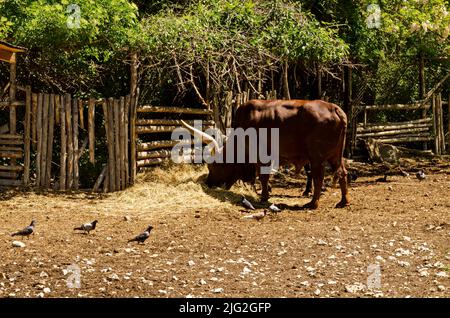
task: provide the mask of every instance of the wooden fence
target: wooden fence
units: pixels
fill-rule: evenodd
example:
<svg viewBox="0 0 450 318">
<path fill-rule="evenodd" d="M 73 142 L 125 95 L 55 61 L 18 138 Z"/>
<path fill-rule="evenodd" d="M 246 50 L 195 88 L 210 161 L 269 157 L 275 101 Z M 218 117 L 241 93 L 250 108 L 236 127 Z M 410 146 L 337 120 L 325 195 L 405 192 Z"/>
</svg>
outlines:
<svg viewBox="0 0 450 318">
<path fill-rule="evenodd" d="M 364 140 L 370 138 L 386 143 L 400 143 L 423 142 L 434 141 L 434 149 L 436 154 L 444 154 L 446 145 L 445 141 L 443 107 L 443 103 L 440 94 L 430 96 L 431 102 L 420 102 L 409 104 L 378 105 L 362 106 L 358 107 L 362 114 L 362 122 L 357 124 L 356 129 L 356 138 Z M 370 112 L 377 112 L 382 111 L 386 112 L 397 111 L 412 111 L 414 110 L 423 110 L 420 114 L 415 114 L 420 118 L 407 121 L 395 122 L 373 123 L 368 123 L 368 117 Z M 421 114 L 428 114 L 424 119 Z"/>
<path fill-rule="evenodd" d="M 64 190 L 78 189 L 80 185 L 80 159 L 84 152 L 88 149 L 90 163 L 95 164 L 97 159 L 95 153 L 96 131 L 102 131 L 106 137 L 107 161 L 103 167 L 93 187 L 93 191 L 99 191 L 103 186 L 103 191 L 115 191 L 124 189 L 134 182 L 136 171 L 135 143 L 136 139 L 134 121 L 136 110 L 136 98 L 129 95 L 124 97 L 103 99 L 98 100 L 73 98 L 68 94 L 62 95 L 39 93 L 32 93 L 30 87 L 21 89 L 27 94 L 24 102 L 15 101 L 14 105 L 4 102 L 3 108 L 25 106 L 24 125 L 23 133 L 0 133 L 0 158 L 2 162 L 0 166 L 0 185 L 11 186 L 27 185 L 33 180 L 36 187 Z M 100 115 L 104 118 L 96 121 L 95 117 Z M 95 127 L 96 122 L 104 127 Z M 53 157 L 59 156 L 59 161 Z M 86 136 L 81 140 L 80 135 Z"/>
</svg>

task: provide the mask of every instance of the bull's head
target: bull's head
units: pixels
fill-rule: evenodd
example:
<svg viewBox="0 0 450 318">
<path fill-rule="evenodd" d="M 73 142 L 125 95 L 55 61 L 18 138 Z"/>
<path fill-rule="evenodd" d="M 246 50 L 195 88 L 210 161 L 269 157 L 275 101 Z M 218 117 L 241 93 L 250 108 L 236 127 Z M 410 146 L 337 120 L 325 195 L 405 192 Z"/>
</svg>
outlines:
<svg viewBox="0 0 450 318">
<path fill-rule="evenodd" d="M 209 172 L 206 181 L 207 187 L 222 187 L 228 190 L 238 179 L 247 182 L 254 183 L 256 174 L 255 173 L 255 167 L 253 164 L 223 163 L 215 161 L 207 165 Z M 211 151 L 211 155 L 220 156 L 225 160 L 226 156 L 226 136 L 222 136 L 224 146 L 221 147 L 217 141 L 211 136 L 200 130 L 189 125 L 182 120 L 183 126 L 189 130 L 193 134 L 195 133 L 202 137 L 203 143 L 212 144 Z"/>
</svg>

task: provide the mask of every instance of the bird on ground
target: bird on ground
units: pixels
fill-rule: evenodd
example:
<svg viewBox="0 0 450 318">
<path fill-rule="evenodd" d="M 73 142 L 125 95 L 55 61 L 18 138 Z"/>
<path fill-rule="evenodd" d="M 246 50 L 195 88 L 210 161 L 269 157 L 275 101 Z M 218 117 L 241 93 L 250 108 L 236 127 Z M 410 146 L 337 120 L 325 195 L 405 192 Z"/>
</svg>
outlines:
<svg viewBox="0 0 450 318">
<path fill-rule="evenodd" d="M 251 202 L 249 201 L 243 196 L 242 199 L 241 203 L 247 208 L 252 210 L 256 210 L 255 209 Z"/>
<path fill-rule="evenodd" d="M 13 236 L 23 236 L 30 237 L 28 236 L 35 232 L 34 231 L 34 230 L 36 223 L 36 221 L 34 220 L 32 220 L 31 224 L 28 226 L 19 231 L 12 234 L 10 235 Z"/>
<path fill-rule="evenodd" d="M 268 212 L 264 210 L 264 211 L 257 213 L 249 215 L 243 216 L 242 219 L 254 219 L 258 221 L 262 220 L 266 215 L 267 213 Z"/>
<path fill-rule="evenodd" d="M 347 179 L 348 183 L 356 181 L 358 177 L 356 173 L 354 172 L 349 172 L 347 176 Z"/>
<path fill-rule="evenodd" d="M 74 230 L 79 230 L 83 231 L 88 234 L 93 230 L 96 228 L 96 224 L 99 222 L 96 220 L 90 223 L 87 223 L 83 224 L 79 227 L 75 227 Z"/>
<path fill-rule="evenodd" d="M 384 174 L 384 176 L 380 178 L 376 179 L 376 182 L 387 182 L 387 174 Z"/>
<path fill-rule="evenodd" d="M 416 174 L 416 178 L 420 181 L 423 181 L 426 177 L 426 176 L 423 170 L 419 170 Z"/>
<path fill-rule="evenodd" d="M 139 243 L 143 243 L 149 238 L 151 230 L 153 229 L 153 226 L 150 225 L 146 230 L 132 239 L 128 240 L 128 243 L 131 242 L 135 241 Z"/>
<path fill-rule="evenodd" d="M 273 203 L 270 207 L 269 205 L 269 210 L 273 212 L 281 212 L 281 209 L 279 208 L 274 204 Z"/>
<path fill-rule="evenodd" d="M 409 177 L 409 173 L 405 171 L 400 168 L 399 170 L 402 176 L 407 177 Z"/>
</svg>

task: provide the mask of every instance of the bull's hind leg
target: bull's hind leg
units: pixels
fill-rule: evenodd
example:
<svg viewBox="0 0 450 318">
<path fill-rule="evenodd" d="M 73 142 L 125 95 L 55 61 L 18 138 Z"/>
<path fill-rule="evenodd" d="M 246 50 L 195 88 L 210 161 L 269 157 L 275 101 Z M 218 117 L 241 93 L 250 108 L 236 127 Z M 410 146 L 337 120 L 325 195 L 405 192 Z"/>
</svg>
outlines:
<svg viewBox="0 0 450 318">
<path fill-rule="evenodd" d="M 329 162 L 331 166 L 333 171 L 335 171 L 335 177 L 337 177 L 338 178 L 341 190 L 341 200 L 336 206 L 336 208 L 342 208 L 349 205 L 348 191 L 347 176 L 347 171 L 345 168 L 343 159 L 341 160 L 330 160 Z"/>
<path fill-rule="evenodd" d="M 303 206 L 303 208 L 310 209 L 317 209 L 319 204 L 319 200 L 323 183 L 324 175 L 324 167 L 322 162 L 321 164 L 317 165 L 311 165 L 311 173 L 313 181 L 314 189 L 313 197 L 311 201 L 312 202 L 310 202 Z"/>
<path fill-rule="evenodd" d="M 269 182 L 270 174 L 261 174 L 260 173 L 259 178 L 261 185 L 261 202 L 267 202 L 269 198 Z"/>
<path fill-rule="evenodd" d="M 312 186 L 312 182 L 311 169 L 309 164 L 305 165 L 304 167 L 307 179 L 306 184 L 305 190 L 304 191 L 302 195 L 308 197 L 311 192 Z M 298 173 L 300 173 L 300 168 Z"/>
</svg>

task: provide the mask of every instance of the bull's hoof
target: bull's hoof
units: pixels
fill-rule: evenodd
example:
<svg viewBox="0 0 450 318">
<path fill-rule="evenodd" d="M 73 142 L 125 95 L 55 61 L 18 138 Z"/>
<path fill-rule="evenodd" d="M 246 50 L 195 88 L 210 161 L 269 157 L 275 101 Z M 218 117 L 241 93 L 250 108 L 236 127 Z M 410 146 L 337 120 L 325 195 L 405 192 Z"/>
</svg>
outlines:
<svg viewBox="0 0 450 318">
<path fill-rule="evenodd" d="M 343 208 L 350 205 L 349 201 L 340 201 L 337 205 L 336 203 L 336 208 Z"/>
<path fill-rule="evenodd" d="M 302 209 L 309 209 L 313 210 L 318 208 L 319 204 L 318 206 L 318 202 L 314 202 L 312 201 L 302 206 Z"/>
</svg>

